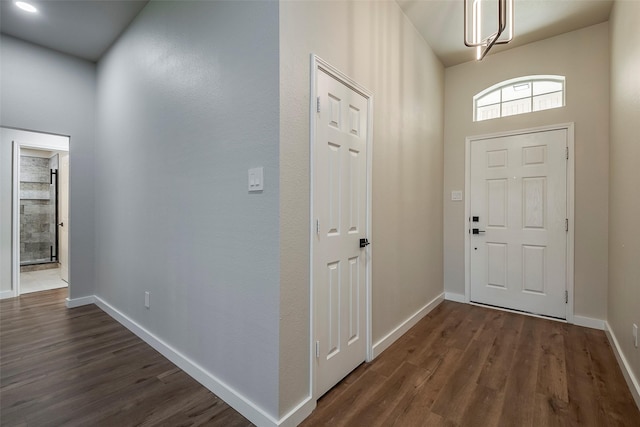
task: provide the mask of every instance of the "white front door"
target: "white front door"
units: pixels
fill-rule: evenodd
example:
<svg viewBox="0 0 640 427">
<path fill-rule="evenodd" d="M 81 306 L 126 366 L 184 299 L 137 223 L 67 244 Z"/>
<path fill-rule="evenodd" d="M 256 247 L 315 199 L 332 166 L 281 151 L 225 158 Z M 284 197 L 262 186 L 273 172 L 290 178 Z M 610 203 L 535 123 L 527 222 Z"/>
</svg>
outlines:
<svg viewBox="0 0 640 427">
<path fill-rule="evenodd" d="M 318 398 L 365 360 L 367 352 L 366 297 L 366 248 L 360 248 L 360 239 L 367 238 L 367 139 L 368 99 L 321 69 L 317 69 L 317 93 L 319 100 L 319 111 L 316 116 L 313 188 L 315 229 L 313 235 L 313 288 L 316 365 L 315 394 Z"/>
<path fill-rule="evenodd" d="M 567 129 L 561 129 L 471 141 L 470 170 L 470 216 L 469 221 L 470 241 L 470 301 L 559 318 L 566 319 L 567 261 Z"/>
<path fill-rule="evenodd" d="M 59 233 L 58 260 L 60 264 L 60 271 L 61 279 L 68 283 L 69 279 L 68 274 L 68 241 L 69 223 L 68 206 L 69 184 L 69 153 L 60 154 L 58 192 L 59 190 L 59 222 L 58 227 Z"/>
</svg>

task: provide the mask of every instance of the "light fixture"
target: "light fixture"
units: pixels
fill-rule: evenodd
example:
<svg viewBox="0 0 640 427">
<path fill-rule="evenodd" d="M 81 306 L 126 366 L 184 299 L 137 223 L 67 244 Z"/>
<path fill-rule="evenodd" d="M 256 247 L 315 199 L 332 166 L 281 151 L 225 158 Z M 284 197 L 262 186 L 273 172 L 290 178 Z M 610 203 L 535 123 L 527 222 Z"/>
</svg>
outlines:
<svg viewBox="0 0 640 427">
<path fill-rule="evenodd" d="M 464 0 L 464 41 L 466 46 L 471 47 L 475 47 L 477 51 L 477 60 L 482 60 L 495 44 L 505 44 L 510 42 L 513 38 L 514 0 L 491 0 L 497 3 L 497 14 L 493 17 L 491 11 L 488 13 L 483 12 L 482 3 L 488 3 L 490 0 Z M 483 21 L 492 20 L 492 18 L 496 20 L 497 26 L 496 31 L 490 34 L 484 35 L 483 30 Z"/>
<path fill-rule="evenodd" d="M 34 6 L 29 3 L 22 1 L 16 1 L 15 4 L 17 7 L 27 12 L 34 13 L 38 12 L 37 11 L 37 10 Z"/>
</svg>

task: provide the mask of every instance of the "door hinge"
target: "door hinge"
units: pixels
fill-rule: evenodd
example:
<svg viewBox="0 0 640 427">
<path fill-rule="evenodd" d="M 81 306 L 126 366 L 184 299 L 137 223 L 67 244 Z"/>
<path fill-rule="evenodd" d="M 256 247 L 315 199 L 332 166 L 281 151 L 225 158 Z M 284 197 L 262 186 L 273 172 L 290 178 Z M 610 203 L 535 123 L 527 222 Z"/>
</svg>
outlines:
<svg viewBox="0 0 640 427">
<path fill-rule="evenodd" d="M 568 232 L 569 226 L 568 222 L 568 218 L 566 219 L 565 220 L 565 231 Z"/>
<path fill-rule="evenodd" d="M 319 358 L 320 356 L 320 342 L 318 341 L 316 341 L 315 346 L 315 350 L 316 358 Z"/>
<path fill-rule="evenodd" d="M 316 107 L 317 113 L 320 113 L 320 97 L 317 97 Z"/>
<path fill-rule="evenodd" d="M 570 148 L 566 147 L 566 158 L 568 161 L 569 157 L 569 149 Z"/>
<path fill-rule="evenodd" d="M 320 232 L 319 219 L 317 219 L 316 222 L 316 234 L 318 234 L 319 236 Z"/>
<path fill-rule="evenodd" d="M 568 292 L 569 291 L 565 290 L 565 303 L 568 303 Z"/>
</svg>

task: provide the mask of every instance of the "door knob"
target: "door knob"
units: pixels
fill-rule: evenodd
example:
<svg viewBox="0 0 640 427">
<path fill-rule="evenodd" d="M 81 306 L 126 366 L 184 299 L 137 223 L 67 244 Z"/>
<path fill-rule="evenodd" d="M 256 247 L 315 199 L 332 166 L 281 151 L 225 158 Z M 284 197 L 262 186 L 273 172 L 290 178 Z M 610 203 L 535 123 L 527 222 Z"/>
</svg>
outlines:
<svg viewBox="0 0 640 427">
<path fill-rule="evenodd" d="M 61 226 L 64 226 L 63 222 L 61 222 L 57 225 Z"/>
<path fill-rule="evenodd" d="M 485 230 L 480 230 L 477 228 L 473 228 L 472 230 L 472 234 L 476 235 L 481 233 L 485 233 Z"/>
<path fill-rule="evenodd" d="M 360 241 L 360 248 L 363 248 L 369 245 L 370 243 L 367 238 L 361 238 Z"/>
</svg>

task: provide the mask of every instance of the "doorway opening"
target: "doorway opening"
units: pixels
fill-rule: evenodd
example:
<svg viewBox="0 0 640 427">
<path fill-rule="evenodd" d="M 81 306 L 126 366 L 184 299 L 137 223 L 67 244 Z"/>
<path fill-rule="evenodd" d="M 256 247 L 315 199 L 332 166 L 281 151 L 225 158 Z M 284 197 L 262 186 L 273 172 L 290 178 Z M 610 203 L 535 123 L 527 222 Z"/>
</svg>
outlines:
<svg viewBox="0 0 640 427">
<path fill-rule="evenodd" d="M 19 187 L 20 267 L 20 294 L 60 288 L 68 286 L 68 270 L 63 271 L 61 264 L 61 230 L 64 226 L 67 196 L 68 190 L 68 151 L 35 149 L 26 147 L 20 149 Z"/>
<path fill-rule="evenodd" d="M 38 132 L 6 128 L 2 127 L 2 145 L 11 144 L 11 168 L 12 172 L 11 189 L 11 221 L 12 225 L 11 258 L 11 296 L 18 296 L 22 294 L 66 287 L 69 283 L 68 250 L 68 236 L 69 224 L 68 211 L 69 189 L 69 137 Z"/>
<path fill-rule="evenodd" d="M 573 262 L 574 138 L 573 123 L 467 138 L 466 154 L 465 241 L 465 301 L 573 322 Z"/>
<path fill-rule="evenodd" d="M 311 94 L 311 251 L 311 281 L 312 395 L 317 399 L 363 362 L 371 359 L 371 318 L 370 297 L 371 275 L 371 249 L 369 245 L 371 201 L 372 94 L 356 82 L 313 54 L 311 60 L 312 89 Z"/>
</svg>

